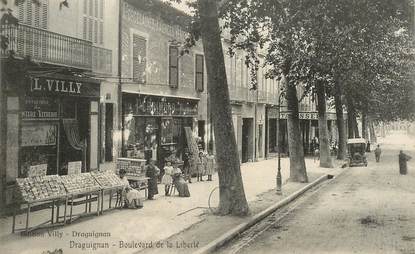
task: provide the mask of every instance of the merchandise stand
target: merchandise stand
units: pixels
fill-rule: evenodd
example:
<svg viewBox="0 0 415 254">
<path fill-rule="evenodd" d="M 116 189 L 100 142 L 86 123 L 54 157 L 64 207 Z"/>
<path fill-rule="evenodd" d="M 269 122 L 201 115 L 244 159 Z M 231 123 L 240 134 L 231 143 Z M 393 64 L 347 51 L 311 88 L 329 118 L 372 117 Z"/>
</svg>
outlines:
<svg viewBox="0 0 415 254">
<path fill-rule="evenodd" d="M 145 198 L 147 198 L 148 190 L 148 177 L 146 177 L 145 166 L 146 160 L 142 159 L 132 158 L 118 158 L 117 161 L 117 171 L 121 170 L 119 169 L 123 169 L 127 172 L 125 176 L 131 184 L 133 188 L 139 190 L 137 191 L 144 190 L 145 192 Z"/>
<path fill-rule="evenodd" d="M 68 204 L 70 207 L 69 211 L 70 209 L 69 219 L 68 223 L 72 223 L 73 221 L 83 217 L 94 215 L 100 216 L 100 201 L 101 191 L 102 190 L 98 189 L 95 191 L 93 191 L 82 193 L 70 195 L 68 199 Z M 85 205 L 85 211 L 77 214 L 73 214 L 73 207 L 79 205 Z M 92 211 L 92 204 L 93 202 L 97 202 L 97 207 L 96 211 Z"/>
<path fill-rule="evenodd" d="M 23 202 L 25 203 L 19 203 L 26 206 L 26 219 L 24 228 L 16 228 L 16 212 L 21 208 L 16 206 L 13 210 L 12 233 L 21 232 L 27 234 L 32 231 L 37 229 L 53 227 L 63 225 L 66 223 L 66 216 L 64 216 L 64 220 L 60 223 L 58 219 L 59 215 L 59 209 L 60 203 L 64 202 L 64 209 L 66 214 L 67 207 L 66 203 L 67 197 L 57 197 Z M 30 226 L 30 221 L 31 209 L 37 206 L 45 205 L 48 204 L 48 206 L 51 210 L 51 218 L 35 226 Z M 55 206 L 57 207 L 57 211 L 56 222 L 55 220 Z"/>
<path fill-rule="evenodd" d="M 103 214 L 104 210 L 104 194 L 109 192 L 109 196 L 108 207 L 109 208 L 105 209 L 106 211 L 122 207 L 121 201 L 122 201 L 121 193 L 124 187 L 125 186 L 113 186 L 115 187 L 102 188 L 101 193 L 101 214 Z M 114 207 L 112 207 L 112 201 L 114 193 L 117 194 L 115 202 Z"/>
</svg>

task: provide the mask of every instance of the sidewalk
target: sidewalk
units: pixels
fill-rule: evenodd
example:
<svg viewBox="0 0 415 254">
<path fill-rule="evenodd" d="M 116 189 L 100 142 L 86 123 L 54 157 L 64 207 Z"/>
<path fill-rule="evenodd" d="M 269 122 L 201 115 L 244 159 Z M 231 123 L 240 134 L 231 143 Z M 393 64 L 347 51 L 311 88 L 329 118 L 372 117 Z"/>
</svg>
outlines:
<svg viewBox="0 0 415 254">
<path fill-rule="evenodd" d="M 159 194 L 154 201 L 147 200 L 144 204 L 144 208 L 140 210 L 123 209 L 110 211 L 99 217 L 94 216 L 63 227 L 59 227 L 45 231 L 38 231 L 38 234 L 30 236 L 21 236 L 17 234 L 11 234 L 12 217 L 0 218 L 0 245 L 3 253 L 40 253 L 62 248 L 64 254 L 69 253 L 91 252 L 98 253 L 132 253 L 149 248 L 155 250 L 157 242 L 171 237 L 198 224 L 200 225 L 215 218 L 221 219 L 219 228 L 214 229 L 213 235 L 218 236 L 220 231 L 224 231 L 245 218 L 221 217 L 211 215 L 208 206 L 208 198 L 210 193 L 218 184 L 218 179 L 216 174 L 211 182 L 195 182 L 188 185 L 191 193 L 191 198 L 181 198 L 177 196 L 169 197 L 164 197 L 164 186 L 159 185 Z M 256 214 L 271 204 L 304 186 L 304 184 L 286 182 L 289 175 L 289 158 L 282 158 L 283 196 L 275 196 L 275 178 L 277 166 L 277 160 L 273 159 L 243 164 L 241 168 L 247 200 L 250 204 L 251 214 Z M 332 169 L 318 168 L 318 162 L 313 162 L 313 158 L 307 158 L 306 163 L 310 182 L 322 175 L 327 173 L 336 174 L 342 170 L 337 167 Z M 49 217 L 49 212 L 40 211 L 35 213 L 38 219 Z M 25 219 L 24 215 L 18 215 L 17 224 L 21 228 Z M 218 202 L 218 196 L 212 196 L 212 203 Z M 198 246 L 210 239 L 199 239 Z M 125 243 L 123 248 L 119 243 Z M 181 248 L 175 250 L 181 252 Z"/>
</svg>

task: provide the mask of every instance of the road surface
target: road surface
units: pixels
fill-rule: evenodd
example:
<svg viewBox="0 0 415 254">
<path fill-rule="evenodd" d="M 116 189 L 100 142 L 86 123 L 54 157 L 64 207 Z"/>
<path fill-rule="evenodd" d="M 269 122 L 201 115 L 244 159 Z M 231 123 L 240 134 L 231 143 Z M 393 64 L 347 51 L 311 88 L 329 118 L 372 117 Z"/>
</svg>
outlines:
<svg viewBox="0 0 415 254">
<path fill-rule="evenodd" d="M 414 140 L 401 133 L 396 133 L 384 140 L 382 145 L 383 151 L 380 163 L 374 162 L 374 153 L 368 154 L 369 162 L 368 167 L 356 167 L 350 168 L 337 178 L 312 191 L 282 210 L 275 213 L 271 216 L 219 250 L 219 253 L 316 253 L 320 254 L 325 253 L 392 253 L 415 254 L 415 151 Z M 397 154 L 401 148 L 414 158 L 408 165 L 409 175 L 399 175 Z"/>
</svg>

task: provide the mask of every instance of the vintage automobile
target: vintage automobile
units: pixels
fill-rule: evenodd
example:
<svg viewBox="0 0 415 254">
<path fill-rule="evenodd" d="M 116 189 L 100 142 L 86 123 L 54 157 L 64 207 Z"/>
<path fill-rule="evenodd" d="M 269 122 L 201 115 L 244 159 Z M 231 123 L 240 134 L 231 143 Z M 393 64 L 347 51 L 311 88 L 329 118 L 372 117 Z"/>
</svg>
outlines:
<svg viewBox="0 0 415 254">
<path fill-rule="evenodd" d="M 367 166 L 367 160 L 365 155 L 366 147 L 366 140 L 362 138 L 352 138 L 354 139 L 349 139 L 347 140 L 348 160 L 348 164 L 350 167 L 357 166 Z"/>
</svg>

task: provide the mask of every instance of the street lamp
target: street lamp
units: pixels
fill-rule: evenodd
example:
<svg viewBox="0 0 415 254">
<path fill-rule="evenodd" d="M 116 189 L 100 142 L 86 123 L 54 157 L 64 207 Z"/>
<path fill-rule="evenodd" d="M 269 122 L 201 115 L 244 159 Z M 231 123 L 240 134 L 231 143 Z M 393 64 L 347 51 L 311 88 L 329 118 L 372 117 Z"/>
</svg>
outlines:
<svg viewBox="0 0 415 254">
<path fill-rule="evenodd" d="M 277 138 L 278 158 L 278 163 L 276 179 L 276 191 L 277 195 L 282 195 L 282 185 L 281 166 L 281 161 L 280 146 L 279 137 L 280 133 L 279 129 L 280 125 L 280 117 L 281 101 L 281 97 L 283 94 L 281 90 L 278 97 L 278 103 L 277 108 L 278 106 L 277 125 Z"/>
</svg>

